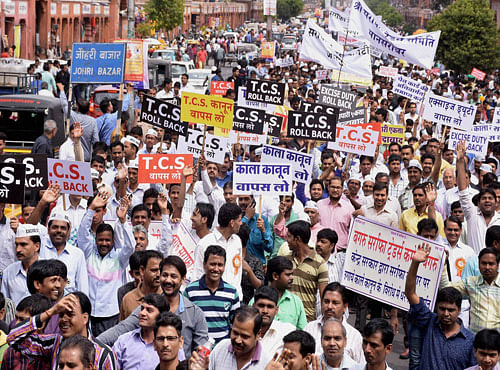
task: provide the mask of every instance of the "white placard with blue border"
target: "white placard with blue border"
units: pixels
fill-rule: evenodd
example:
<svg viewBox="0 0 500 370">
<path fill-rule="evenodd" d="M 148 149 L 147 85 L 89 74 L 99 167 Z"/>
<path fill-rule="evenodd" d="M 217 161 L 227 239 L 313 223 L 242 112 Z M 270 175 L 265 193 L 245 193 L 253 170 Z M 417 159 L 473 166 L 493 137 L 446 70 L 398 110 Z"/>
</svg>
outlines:
<svg viewBox="0 0 500 370">
<path fill-rule="evenodd" d="M 126 43 L 73 43 L 71 74 L 71 83 L 94 84 L 119 84 L 123 83 L 125 70 Z"/>
</svg>

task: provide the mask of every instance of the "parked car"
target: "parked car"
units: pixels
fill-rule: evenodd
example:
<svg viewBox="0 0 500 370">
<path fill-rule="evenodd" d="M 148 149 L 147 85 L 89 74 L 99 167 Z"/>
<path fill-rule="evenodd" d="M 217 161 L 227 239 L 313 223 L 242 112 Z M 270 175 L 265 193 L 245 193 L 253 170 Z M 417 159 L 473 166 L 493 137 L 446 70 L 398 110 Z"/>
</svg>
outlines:
<svg viewBox="0 0 500 370">
<path fill-rule="evenodd" d="M 239 61 L 244 58 L 246 58 L 248 62 L 249 61 L 258 58 L 260 55 L 260 51 L 256 44 L 250 43 L 239 43 L 237 46 L 237 60 Z"/>
<path fill-rule="evenodd" d="M 176 49 L 172 48 L 167 48 L 169 49 L 159 49 L 154 51 L 151 54 L 150 58 L 153 59 L 161 59 L 166 60 L 175 61 L 175 57 Z"/>
</svg>

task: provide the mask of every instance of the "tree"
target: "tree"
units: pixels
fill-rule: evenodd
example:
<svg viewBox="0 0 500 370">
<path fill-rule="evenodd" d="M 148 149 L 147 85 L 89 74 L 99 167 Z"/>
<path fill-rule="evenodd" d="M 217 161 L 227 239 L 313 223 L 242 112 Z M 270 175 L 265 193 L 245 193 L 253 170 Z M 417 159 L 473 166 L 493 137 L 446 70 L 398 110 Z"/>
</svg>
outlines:
<svg viewBox="0 0 500 370">
<path fill-rule="evenodd" d="M 145 10 L 148 15 L 149 20 L 156 24 L 157 28 L 168 32 L 178 26 L 183 25 L 184 15 L 184 0 L 149 0 L 145 6 Z"/>
<path fill-rule="evenodd" d="M 499 35 L 493 11 L 489 9 L 489 0 L 457 0 L 445 9 L 443 13 L 433 17 L 428 24 L 428 31 L 442 30 L 437 51 L 436 59 L 440 59 L 447 67 L 461 73 L 470 73 L 473 67 L 489 72 L 496 68 L 500 60 Z"/>
<path fill-rule="evenodd" d="M 377 15 L 382 16 L 383 22 L 387 25 L 391 27 L 395 27 L 403 25 L 403 16 L 386 0 L 370 0 L 366 2 L 369 8 Z"/>
<path fill-rule="evenodd" d="M 137 33 L 143 38 L 148 38 L 154 36 L 155 27 L 154 26 L 151 22 L 141 22 L 143 23 L 139 23 L 136 27 L 136 33 Z"/>
<path fill-rule="evenodd" d="M 277 0 L 277 16 L 284 21 L 297 16 L 302 12 L 305 3 L 301 0 Z"/>
</svg>

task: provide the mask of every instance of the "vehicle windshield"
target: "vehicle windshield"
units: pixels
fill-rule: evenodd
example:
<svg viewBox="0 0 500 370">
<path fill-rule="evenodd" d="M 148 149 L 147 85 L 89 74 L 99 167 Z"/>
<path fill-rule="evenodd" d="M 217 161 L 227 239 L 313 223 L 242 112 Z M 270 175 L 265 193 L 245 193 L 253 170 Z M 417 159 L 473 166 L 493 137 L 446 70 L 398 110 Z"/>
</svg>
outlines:
<svg viewBox="0 0 500 370">
<path fill-rule="evenodd" d="M 172 74 L 174 77 L 178 77 L 187 72 L 187 70 L 186 66 L 179 64 L 172 64 L 171 69 L 172 67 Z"/>
<path fill-rule="evenodd" d="M 257 49 L 256 45 L 252 44 L 247 44 L 243 45 L 239 45 L 238 48 L 238 52 L 240 53 L 244 53 L 255 52 Z"/>
<path fill-rule="evenodd" d="M 112 92 L 105 91 L 101 92 L 96 92 L 94 95 L 94 104 L 95 104 L 99 105 L 106 97 L 109 100 L 114 99 L 118 99 L 119 95 L 118 92 L 114 93 Z"/>
<path fill-rule="evenodd" d="M 190 80 L 205 80 L 210 74 L 210 72 L 198 72 L 195 70 L 196 71 L 191 71 L 188 73 L 189 79 Z"/>
</svg>

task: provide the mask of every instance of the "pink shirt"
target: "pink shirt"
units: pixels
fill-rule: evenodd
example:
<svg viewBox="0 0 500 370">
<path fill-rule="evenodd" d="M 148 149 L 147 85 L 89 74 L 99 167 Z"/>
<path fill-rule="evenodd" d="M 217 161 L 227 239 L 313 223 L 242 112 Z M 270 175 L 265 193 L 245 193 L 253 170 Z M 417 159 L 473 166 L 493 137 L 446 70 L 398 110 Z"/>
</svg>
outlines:
<svg viewBox="0 0 500 370">
<path fill-rule="evenodd" d="M 341 199 L 335 207 L 331 203 L 330 199 L 326 198 L 317 202 L 319 211 L 320 224 L 337 232 L 338 238 L 338 242 L 336 246 L 337 249 L 345 250 L 347 246 L 349 228 L 354 208 L 349 201 L 345 201 Z"/>
</svg>

